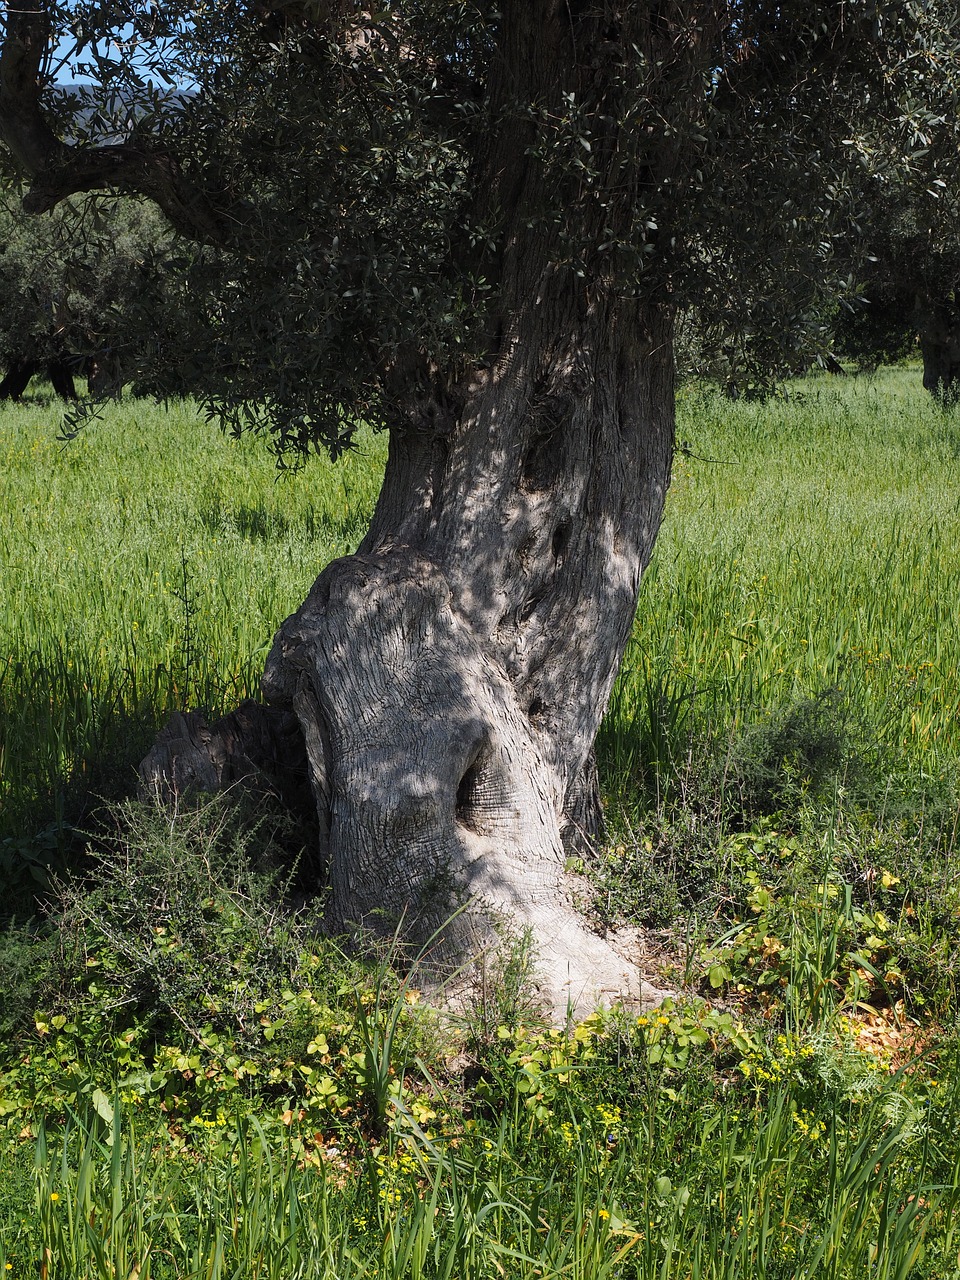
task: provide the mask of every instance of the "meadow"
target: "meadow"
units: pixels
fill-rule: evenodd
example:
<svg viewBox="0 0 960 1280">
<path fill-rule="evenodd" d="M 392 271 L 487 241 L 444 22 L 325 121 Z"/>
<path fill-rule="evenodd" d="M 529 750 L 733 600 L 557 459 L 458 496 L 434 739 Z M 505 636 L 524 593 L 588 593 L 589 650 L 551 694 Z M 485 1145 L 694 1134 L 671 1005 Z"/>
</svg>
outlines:
<svg viewBox="0 0 960 1280">
<path fill-rule="evenodd" d="M 0 414 L 0 877 L 5 885 L 0 963 L 0 1264 L 11 1277 L 408 1277 L 881 1278 L 960 1276 L 960 1066 L 958 1060 L 960 637 L 955 619 L 960 559 L 960 418 L 923 395 L 916 370 L 898 369 L 867 378 L 805 378 L 764 403 L 735 402 L 693 385 L 680 391 L 677 461 L 663 530 L 642 590 L 635 633 L 597 746 L 609 831 L 593 859 L 573 867 L 597 929 L 631 925 L 675 1000 L 639 1018 L 613 1009 L 561 1031 L 542 1025 L 530 1000 L 528 946 L 512 938 L 460 1017 L 434 1011 L 413 987 L 397 947 L 346 952 L 321 935 L 291 854 L 297 835 L 279 814 L 245 815 L 214 801 L 170 815 L 130 801 L 137 763 L 166 714 L 188 705 L 216 713 L 253 694 L 274 630 L 329 559 L 357 545 L 376 494 L 385 441 L 361 432 L 359 451 L 335 466 L 319 457 L 297 472 L 279 472 L 261 440 L 225 438 L 190 406 L 124 401 L 64 443 L 58 408 L 41 398 Z"/>
</svg>

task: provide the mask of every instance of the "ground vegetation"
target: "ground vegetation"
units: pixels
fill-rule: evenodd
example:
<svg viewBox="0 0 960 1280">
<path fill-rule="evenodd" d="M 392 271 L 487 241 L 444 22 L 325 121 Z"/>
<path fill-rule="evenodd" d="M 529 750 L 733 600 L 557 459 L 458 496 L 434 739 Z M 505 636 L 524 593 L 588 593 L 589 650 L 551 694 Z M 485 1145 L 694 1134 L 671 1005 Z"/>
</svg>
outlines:
<svg viewBox="0 0 960 1280">
<path fill-rule="evenodd" d="M 752 403 L 691 386 L 679 398 L 682 452 L 623 673 L 597 745 L 610 838 L 597 854 L 567 867 L 592 929 L 631 934 L 638 965 L 673 997 L 654 1011 L 612 1010 L 551 1028 L 537 1011 L 531 938 L 503 935 L 457 1017 L 435 1011 L 401 937 L 345 951 L 326 936 L 298 871 L 311 850 L 280 807 L 243 811 L 219 798 L 173 811 L 129 799 L 135 764 L 157 724 L 186 697 L 214 718 L 254 690 L 276 613 L 314 576 L 316 550 L 347 555 L 362 536 L 385 461 L 382 436 L 364 432 L 343 466 L 320 458 L 280 480 L 254 441 L 225 438 L 188 404 L 163 414 L 147 402 L 121 402 L 64 447 L 57 412 L 43 396 L 3 410 L 2 636 L 2 843 L 5 925 L 0 943 L 0 1266 L 24 1275 L 198 1277 L 212 1274 L 463 1277 L 563 1273 L 584 1277 L 947 1277 L 955 1270 L 960 1183 L 956 1031 L 960 888 L 956 644 L 950 601 L 957 570 L 956 415 L 916 392 L 916 368 L 865 379 L 807 378 L 778 399 Z M 180 520 L 157 538 L 155 513 L 173 508 Z M 116 803 L 97 818 L 91 797 L 112 794 Z M 236 629 L 232 601 L 247 599 L 244 630 Z"/>
<path fill-rule="evenodd" d="M 640 581 L 658 531 L 673 458 L 674 315 L 691 300 L 734 332 L 748 331 L 758 368 L 802 357 L 810 346 L 807 320 L 847 279 L 833 250 L 855 223 L 865 179 L 922 173 L 933 184 L 955 155 L 957 19 L 952 3 L 759 3 L 391 3 L 375 14 L 349 1 L 238 6 L 31 3 L 7 9 L 0 69 L 0 132 L 30 187 L 25 207 L 42 212 L 73 193 L 109 188 L 152 198 L 190 244 L 191 294 L 181 337 L 193 384 L 229 425 L 262 427 L 281 448 L 345 450 L 362 419 L 388 430 L 391 444 L 381 495 L 357 555 L 331 564 L 277 635 L 263 680 L 271 709 L 209 730 L 195 721 L 177 723 L 144 768 L 152 778 L 209 779 L 212 754 L 231 776 L 257 765 L 287 754 L 292 722 L 306 754 L 331 929 L 399 920 L 421 938 L 453 914 L 452 957 L 477 944 L 503 911 L 539 935 L 546 998 L 562 1009 L 572 989 L 588 1003 L 602 989 L 636 989 L 635 971 L 581 923 L 564 890 L 564 861 L 580 855 L 601 824 L 592 747 L 632 627 Z M 101 114 L 56 81 L 57 58 L 107 89 Z M 454 914 L 469 899 L 481 910 Z"/>
</svg>

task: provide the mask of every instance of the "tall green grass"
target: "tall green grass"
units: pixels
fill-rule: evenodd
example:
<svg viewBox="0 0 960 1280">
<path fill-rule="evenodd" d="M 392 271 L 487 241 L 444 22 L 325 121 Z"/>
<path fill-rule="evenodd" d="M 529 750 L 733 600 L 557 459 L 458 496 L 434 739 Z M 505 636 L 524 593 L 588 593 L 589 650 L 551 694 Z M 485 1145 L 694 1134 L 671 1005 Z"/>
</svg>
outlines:
<svg viewBox="0 0 960 1280">
<path fill-rule="evenodd" d="M 322 565 L 357 546 L 375 498 L 382 466 L 383 440 L 361 432 L 359 451 L 335 468 L 324 458 L 313 459 L 301 471 L 280 473 L 261 441 L 226 438 L 186 403 L 162 409 L 147 402 L 127 401 L 109 409 L 71 442 L 60 441 L 60 411 L 41 402 L 4 407 L 0 416 L 0 837 L 21 840 L 81 816 L 84 793 L 128 787 L 139 755 L 166 713 L 190 705 L 217 712 L 258 691 L 259 675 L 275 629 L 299 603 Z"/>
<path fill-rule="evenodd" d="M 628 776 L 640 766 L 668 765 L 695 723 L 730 733 L 765 711 L 834 691 L 885 759 L 928 774 L 955 770 L 960 747 L 960 630 L 955 624 L 960 553 L 960 415 L 942 409 L 923 393 L 915 372 L 896 369 L 869 379 L 810 378 L 789 388 L 785 397 L 762 403 L 735 402 L 692 387 L 681 392 L 678 420 L 679 452 L 660 538 L 643 586 L 634 637 L 611 707 L 603 742 L 610 768 Z"/>
<path fill-rule="evenodd" d="M 537 1125 L 526 1108 L 504 1095 L 501 1115 L 467 1122 L 452 1139 L 398 1121 L 381 1142 L 344 1152 L 332 1143 L 306 1160 L 294 1142 L 270 1136 L 254 1118 L 188 1145 L 161 1125 L 137 1122 L 108 1101 L 55 1134 L 41 1127 L 34 1151 L 34 1203 L 28 1226 L 0 1233 L 0 1264 L 12 1275 L 76 1280 L 352 1280 L 477 1280 L 507 1276 L 520 1280 L 901 1280 L 911 1274 L 944 1280 L 956 1276 L 960 1165 L 951 1128 L 956 1122 L 956 1081 L 928 1112 L 940 1132 L 894 1088 L 881 1087 L 872 1105 L 823 1108 L 814 1116 L 795 1087 L 780 1086 L 752 1107 L 747 1099 L 699 1098 L 681 1083 L 674 1105 L 655 1087 L 626 1113 L 571 1098 L 564 1121 Z"/>
</svg>

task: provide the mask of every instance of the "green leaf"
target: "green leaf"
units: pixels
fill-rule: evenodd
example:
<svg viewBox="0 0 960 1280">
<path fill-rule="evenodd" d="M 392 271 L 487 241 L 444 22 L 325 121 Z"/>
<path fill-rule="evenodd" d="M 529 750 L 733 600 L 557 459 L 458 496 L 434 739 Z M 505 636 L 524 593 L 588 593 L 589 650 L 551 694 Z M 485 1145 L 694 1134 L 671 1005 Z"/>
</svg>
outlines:
<svg viewBox="0 0 960 1280">
<path fill-rule="evenodd" d="M 98 1087 L 92 1091 L 91 1099 L 97 1112 L 106 1123 L 112 1124 L 114 1120 L 114 1108 L 106 1094 Z"/>
</svg>

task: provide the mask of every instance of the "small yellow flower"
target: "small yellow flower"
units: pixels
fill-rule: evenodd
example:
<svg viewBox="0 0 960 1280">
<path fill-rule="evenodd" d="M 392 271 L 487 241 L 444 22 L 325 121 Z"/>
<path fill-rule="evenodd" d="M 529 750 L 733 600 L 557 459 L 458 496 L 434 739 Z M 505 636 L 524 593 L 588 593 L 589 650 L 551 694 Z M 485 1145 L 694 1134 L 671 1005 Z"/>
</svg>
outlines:
<svg viewBox="0 0 960 1280">
<path fill-rule="evenodd" d="M 609 1211 L 602 1208 L 598 1210 L 598 1216 L 604 1220 L 609 1219 L 610 1215 Z"/>
<path fill-rule="evenodd" d="M 60 1198 L 58 1192 L 52 1192 L 49 1199 L 53 1202 L 57 1202 Z"/>
</svg>

